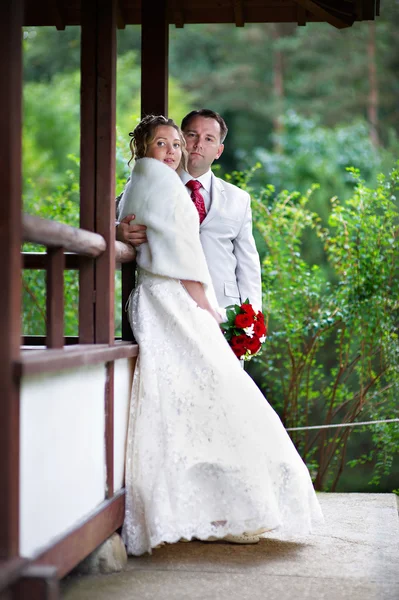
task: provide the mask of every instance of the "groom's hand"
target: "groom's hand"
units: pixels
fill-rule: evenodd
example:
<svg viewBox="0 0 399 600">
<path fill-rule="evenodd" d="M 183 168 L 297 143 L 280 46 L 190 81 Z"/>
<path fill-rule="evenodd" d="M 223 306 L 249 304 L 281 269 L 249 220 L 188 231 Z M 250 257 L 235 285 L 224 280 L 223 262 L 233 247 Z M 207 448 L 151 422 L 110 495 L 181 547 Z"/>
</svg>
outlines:
<svg viewBox="0 0 399 600">
<path fill-rule="evenodd" d="M 130 244 L 135 247 L 147 242 L 146 230 L 146 226 L 142 225 L 136 225 L 134 224 L 130 225 L 130 222 L 135 219 L 135 214 L 130 214 L 125 217 L 116 227 L 116 239 L 127 244 Z"/>
</svg>

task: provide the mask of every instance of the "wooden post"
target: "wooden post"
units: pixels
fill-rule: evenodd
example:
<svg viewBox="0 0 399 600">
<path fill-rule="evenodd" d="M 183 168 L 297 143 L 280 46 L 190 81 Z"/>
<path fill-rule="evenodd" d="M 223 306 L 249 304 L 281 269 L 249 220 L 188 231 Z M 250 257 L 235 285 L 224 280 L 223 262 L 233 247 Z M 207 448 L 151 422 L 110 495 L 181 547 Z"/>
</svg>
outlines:
<svg viewBox="0 0 399 600">
<path fill-rule="evenodd" d="M 56 248 L 48 248 L 47 253 L 48 257 L 47 268 L 46 297 L 46 343 L 48 348 L 62 348 L 64 345 L 64 268 L 65 262 L 64 255 L 64 251 L 62 247 Z"/>
<path fill-rule="evenodd" d="M 80 227 L 90 231 L 95 231 L 96 156 L 96 0 L 88 0 L 81 5 L 82 16 L 81 39 L 81 116 L 80 171 Z M 86 344 L 94 343 L 95 335 L 94 331 L 95 317 L 95 271 L 94 260 L 84 260 L 81 265 L 79 273 L 79 342 Z"/>
<path fill-rule="evenodd" d="M 106 242 L 106 250 L 97 259 L 83 266 L 80 277 L 81 292 L 80 303 L 80 340 L 113 345 L 115 336 L 114 311 L 115 281 L 115 195 L 116 107 L 116 27 L 117 19 L 116 0 L 93 0 L 82 4 L 82 95 L 81 150 L 82 154 L 81 175 L 81 227 L 93 230 L 100 234 Z M 114 450 L 114 362 L 108 362 L 106 368 L 105 403 L 105 427 L 106 471 L 107 475 L 105 496 L 111 498 L 114 492 L 113 472 Z"/>
<path fill-rule="evenodd" d="M 154 0 L 150 2 L 141 2 L 142 28 L 142 39 L 141 46 L 142 50 L 141 71 L 141 116 L 148 114 L 162 114 L 167 116 L 168 110 L 168 62 L 169 28 L 167 17 L 167 0 Z"/>
<path fill-rule="evenodd" d="M 95 263 L 88 261 L 82 266 L 80 277 L 79 339 L 81 343 L 114 343 L 114 296 L 115 248 L 115 120 L 116 104 L 115 100 L 116 84 L 116 0 L 93 0 L 82 3 L 82 56 L 81 60 L 82 76 L 81 101 L 81 227 L 100 233 L 106 241 L 107 249 Z"/>
<path fill-rule="evenodd" d="M 97 54 L 97 103 L 96 136 L 97 143 L 96 154 L 96 231 L 104 237 L 108 249 L 96 260 L 96 305 L 95 338 L 96 343 L 103 343 L 114 344 L 115 331 L 114 316 L 115 274 L 115 164 L 116 142 L 116 31 L 117 21 L 116 0 L 98 0 L 97 11 L 97 34 L 96 38 Z"/>
<path fill-rule="evenodd" d="M 0 87 L 2 91 L 0 97 L 0 188 L 2 192 L 0 227 L 0 252 L 2 268 L 2 289 L 0 295 L 0 326 L 1 332 L 0 355 L 0 387 L 1 393 L 0 412 L 0 559 L 6 559 L 18 555 L 19 543 L 19 383 L 14 376 L 14 362 L 19 359 L 20 349 L 21 263 L 20 251 L 21 237 L 21 130 L 22 68 L 22 42 L 23 0 L 3 0 L 0 4 Z"/>
<path fill-rule="evenodd" d="M 167 0 L 155 0 L 151 2 L 141 2 L 142 36 L 141 46 L 142 50 L 141 69 L 141 116 L 148 114 L 162 114 L 166 116 L 168 112 L 168 65 L 169 27 L 167 17 Z M 132 341 L 133 337 L 125 311 L 125 306 L 134 283 L 134 267 L 130 264 L 122 265 L 122 339 Z"/>
<path fill-rule="evenodd" d="M 29 565 L 24 571 L 20 580 L 14 586 L 9 600 L 57 600 L 60 598 L 59 591 L 59 587 L 56 567 L 43 565 Z"/>
</svg>

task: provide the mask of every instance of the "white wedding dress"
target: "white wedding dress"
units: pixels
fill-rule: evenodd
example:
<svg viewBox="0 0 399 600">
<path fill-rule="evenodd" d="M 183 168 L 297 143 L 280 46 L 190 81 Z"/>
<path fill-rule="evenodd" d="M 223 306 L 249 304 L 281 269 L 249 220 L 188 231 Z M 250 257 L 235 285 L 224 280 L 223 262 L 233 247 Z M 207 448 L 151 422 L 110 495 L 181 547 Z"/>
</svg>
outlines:
<svg viewBox="0 0 399 600">
<path fill-rule="evenodd" d="M 288 535 L 307 534 L 315 522 L 323 519 L 307 468 L 294 447 L 279 418 L 252 380 L 241 367 L 212 316 L 195 303 L 178 279 L 160 275 L 139 267 L 137 284 L 129 304 L 129 316 L 140 351 L 134 374 L 126 455 L 126 505 L 123 537 L 129 554 L 141 555 L 164 541 L 173 543 L 183 537 L 205 539 L 256 530 L 260 528 L 277 529 Z M 193 215 L 195 232 L 198 237 L 198 218 L 185 191 L 189 203 L 188 214 Z M 152 261 L 140 260 L 140 251 L 137 259 L 148 267 Z M 127 204 L 125 212 L 138 207 Z"/>
</svg>

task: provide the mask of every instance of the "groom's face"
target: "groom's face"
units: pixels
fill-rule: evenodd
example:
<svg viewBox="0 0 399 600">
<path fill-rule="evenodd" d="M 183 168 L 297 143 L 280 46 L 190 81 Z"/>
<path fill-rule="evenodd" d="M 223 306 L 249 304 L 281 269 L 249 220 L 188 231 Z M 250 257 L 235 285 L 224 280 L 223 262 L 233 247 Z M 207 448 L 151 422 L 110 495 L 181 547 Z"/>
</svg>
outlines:
<svg viewBox="0 0 399 600">
<path fill-rule="evenodd" d="M 189 122 L 186 128 L 183 132 L 186 142 L 188 157 L 188 171 L 193 177 L 198 177 L 208 171 L 215 159 L 219 158 L 223 151 L 224 147 L 220 140 L 221 136 L 220 125 L 215 119 L 201 116 L 195 116 Z"/>
</svg>

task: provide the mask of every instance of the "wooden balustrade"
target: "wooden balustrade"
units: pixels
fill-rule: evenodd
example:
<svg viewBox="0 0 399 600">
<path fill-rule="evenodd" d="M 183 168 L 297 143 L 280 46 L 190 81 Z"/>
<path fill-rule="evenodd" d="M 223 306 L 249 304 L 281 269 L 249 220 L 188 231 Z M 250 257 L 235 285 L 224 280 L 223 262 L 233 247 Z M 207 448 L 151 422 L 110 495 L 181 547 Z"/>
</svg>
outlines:
<svg viewBox="0 0 399 600">
<path fill-rule="evenodd" d="M 65 574 L 122 525 L 124 511 L 124 490 L 114 490 L 114 376 L 114 361 L 121 359 L 134 358 L 138 351 L 137 345 L 114 341 L 114 263 L 124 263 L 125 283 L 133 285 L 135 249 L 115 241 L 114 210 L 115 154 L 116 26 L 117 0 L 83 2 L 79 21 L 82 33 L 81 56 L 81 76 L 80 229 L 32 215 L 21 215 L 22 117 L 22 28 L 26 14 L 24 0 L 1 0 L 0 5 L 0 86 L 2 90 L 0 120 L 2 133 L 0 147 L 2 168 L 0 172 L 3 193 L 0 244 L 4 273 L 5 288 L 0 296 L 0 311 L 2 327 L 0 386 L 2 397 L 0 404 L 0 598 L 55 599 L 58 595 L 57 578 Z M 103 503 L 83 522 L 79 521 L 60 538 L 51 539 L 48 548 L 27 561 L 20 556 L 21 522 L 20 483 L 21 479 L 21 384 L 23 379 L 37 373 L 54 373 L 93 364 L 103 364 L 106 370 L 106 384 L 98 399 L 99 406 L 104 409 L 106 486 Z M 20 349 L 20 312 L 22 259 L 26 268 L 46 270 L 47 276 L 47 349 L 25 352 Z M 64 347 L 64 271 L 67 267 L 79 270 L 79 345 Z M 20 242 L 38 243 L 46 249 L 46 253 L 21 256 Z M 57 26 L 62 27 L 65 20 L 57 15 Z M 46 489 L 42 500 L 46 502 Z"/>
<path fill-rule="evenodd" d="M 62 348 L 64 344 L 64 267 L 65 263 L 64 258 L 64 251 L 62 247 L 52 247 L 47 249 L 48 262 L 47 267 L 46 290 L 46 320 L 47 344 L 48 348 Z"/>
<path fill-rule="evenodd" d="M 48 253 L 44 252 L 22 252 L 23 269 L 28 270 L 46 270 L 48 263 Z M 116 265 L 122 264 L 133 263 L 137 254 L 133 247 L 121 242 L 115 242 L 115 261 Z M 65 270 L 79 270 L 82 264 L 92 258 L 85 256 L 70 252 L 64 252 L 65 266 L 64 265 Z"/>
<path fill-rule="evenodd" d="M 48 252 L 22 252 L 23 269 L 35 270 L 40 269 L 47 271 L 46 294 L 46 329 L 47 333 L 46 342 L 48 348 L 62 348 L 65 344 L 64 331 L 64 302 L 63 298 L 64 286 L 64 269 L 78 270 L 85 268 L 87 264 L 103 254 L 106 249 L 105 239 L 99 234 L 57 222 L 30 215 L 24 214 L 22 225 L 22 241 L 36 243 L 46 247 Z M 116 264 L 125 264 L 122 276 L 124 281 L 124 291 L 122 305 L 124 306 L 131 288 L 134 280 L 134 262 L 136 255 L 135 249 L 131 246 L 115 240 L 114 256 Z M 122 337 L 126 340 L 132 340 L 132 334 L 125 313 L 122 311 Z M 37 337 L 38 343 L 43 343 L 43 337 Z"/>
</svg>

